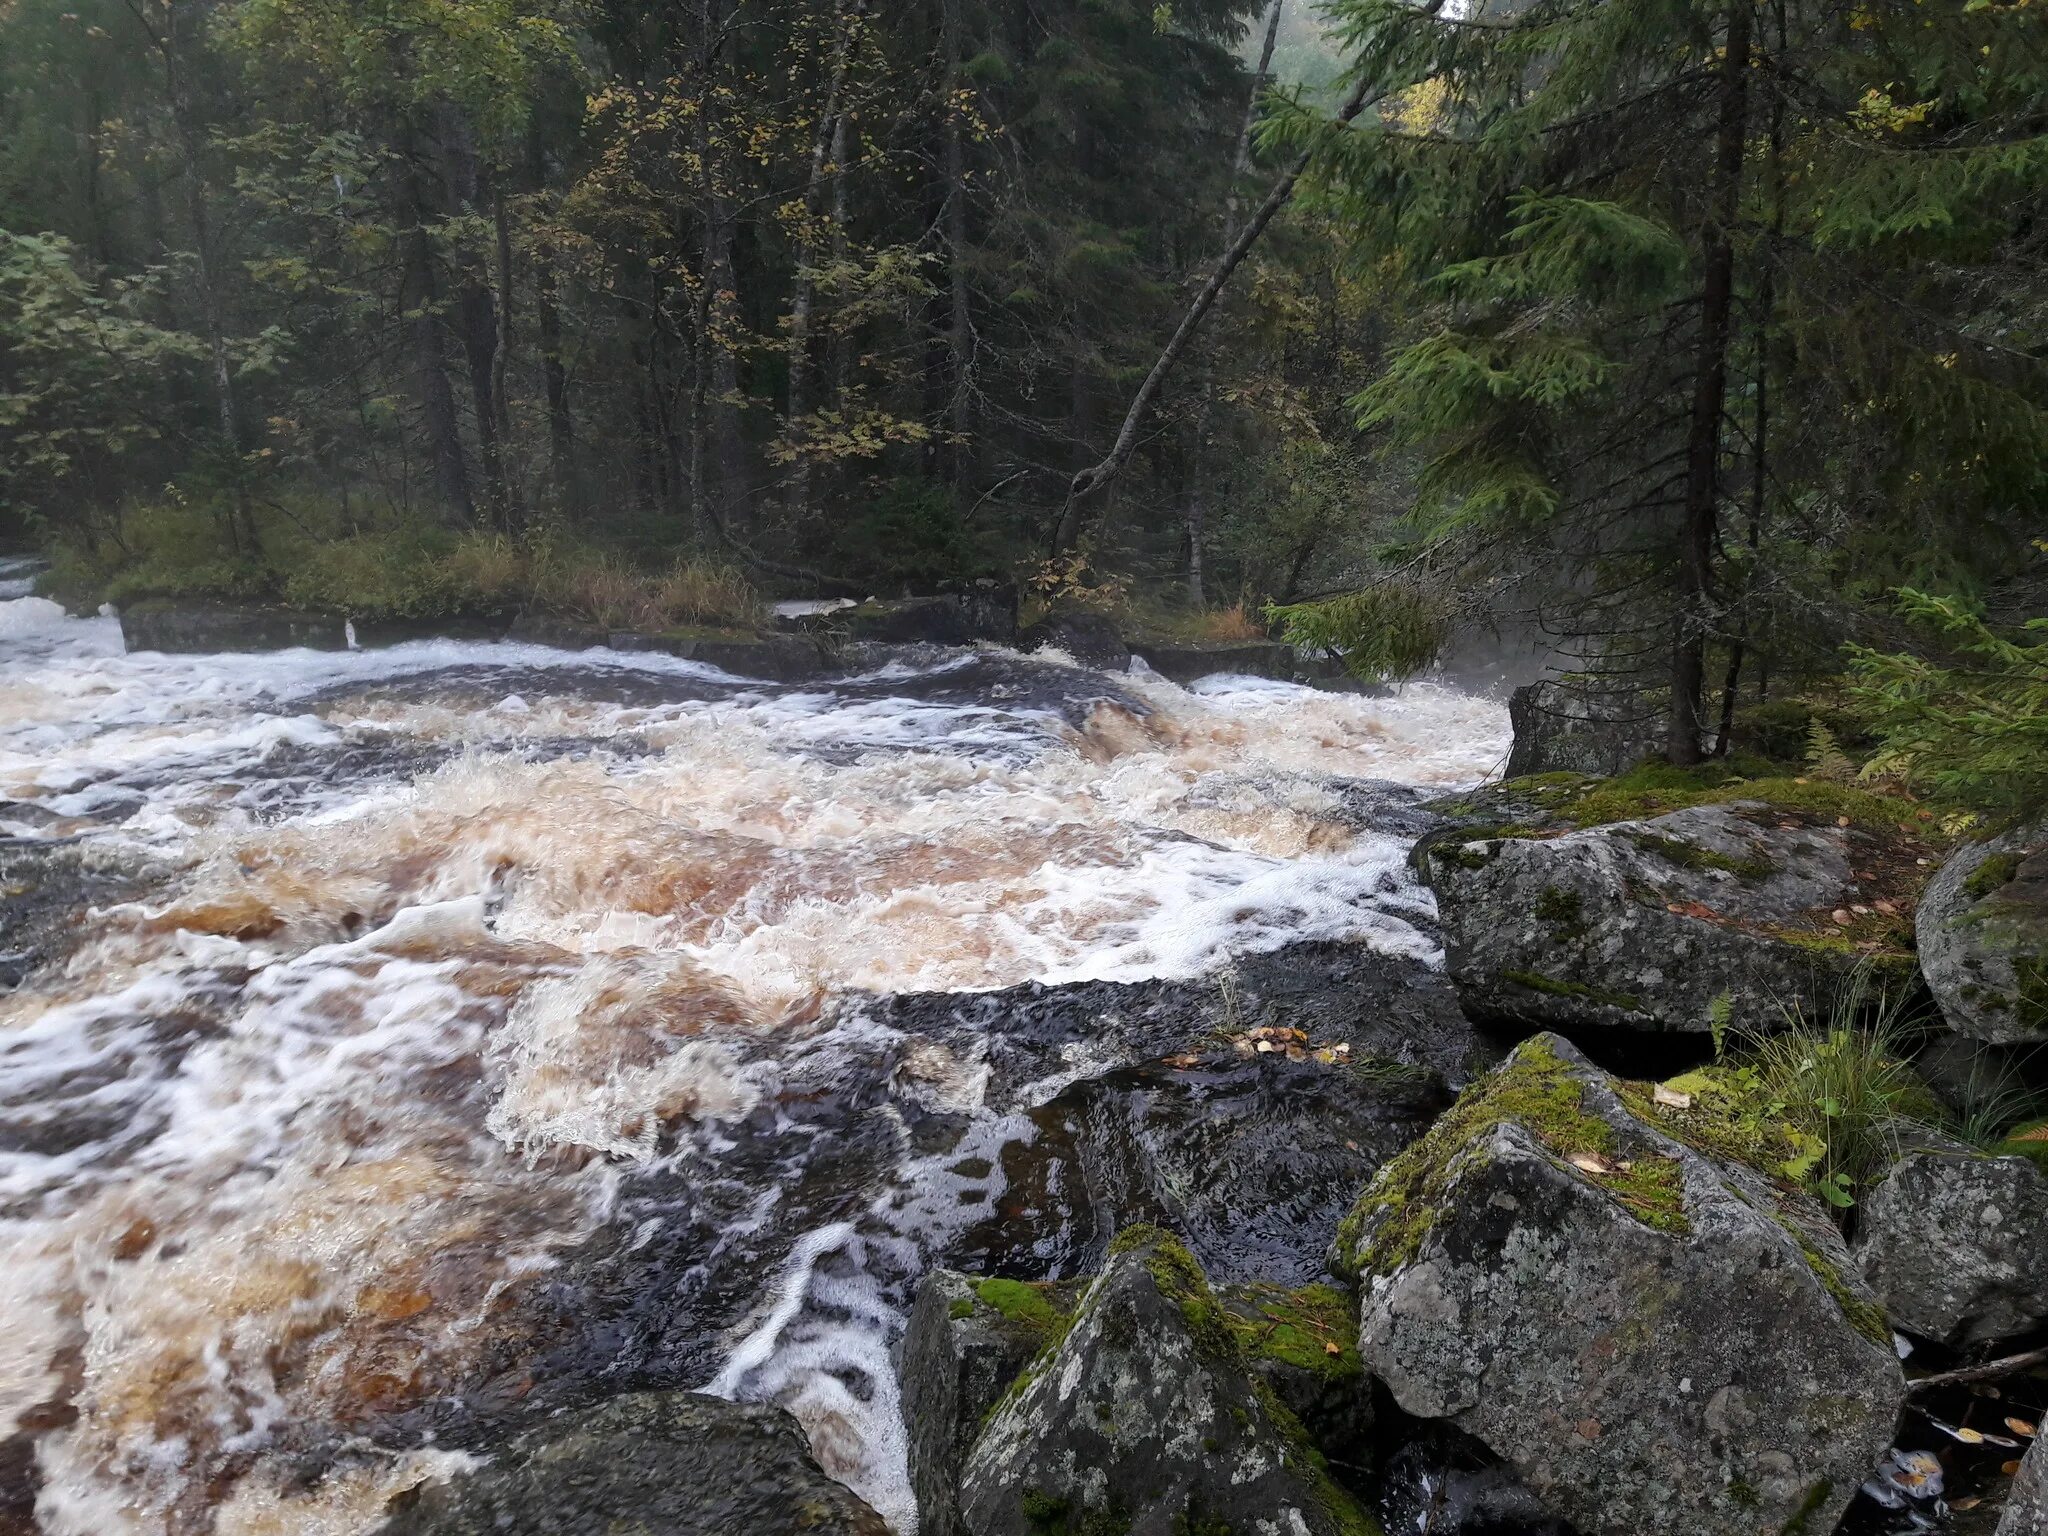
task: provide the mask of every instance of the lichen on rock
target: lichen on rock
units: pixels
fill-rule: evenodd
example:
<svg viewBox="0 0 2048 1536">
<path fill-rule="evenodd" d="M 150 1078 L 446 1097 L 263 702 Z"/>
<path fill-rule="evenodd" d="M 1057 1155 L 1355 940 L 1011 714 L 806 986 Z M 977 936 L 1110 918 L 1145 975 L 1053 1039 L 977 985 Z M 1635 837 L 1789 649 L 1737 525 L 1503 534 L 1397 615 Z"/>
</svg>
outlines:
<svg viewBox="0 0 2048 1536">
<path fill-rule="evenodd" d="M 1548 1506 L 1588 1536 L 1680 1529 L 1701 1536 L 1748 1536 L 1805 1522 L 1828 1531 L 1890 1437 L 1905 1388 L 1886 1328 L 1827 1218 L 1803 1195 L 1739 1160 L 1713 1156 L 1657 1119 L 1653 1099 L 1627 1093 L 1556 1036 L 1534 1037 L 1368 1186 L 1333 1258 L 1363 1284 L 1360 1356 L 1407 1413 L 1449 1421 L 1499 1454 Z"/>
</svg>

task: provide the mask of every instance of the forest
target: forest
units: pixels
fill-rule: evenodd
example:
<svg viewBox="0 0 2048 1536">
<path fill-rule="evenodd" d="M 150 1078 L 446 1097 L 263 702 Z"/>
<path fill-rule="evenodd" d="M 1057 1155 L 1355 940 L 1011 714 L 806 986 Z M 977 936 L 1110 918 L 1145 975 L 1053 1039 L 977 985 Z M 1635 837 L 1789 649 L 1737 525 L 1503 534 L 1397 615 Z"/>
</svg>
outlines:
<svg viewBox="0 0 2048 1536">
<path fill-rule="evenodd" d="M 524 607 L 745 624 L 762 596 L 855 598 L 1016 579 L 1039 606 L 1117 610 L 1138 624 L 1216 638 L 1274 633 L 1341 654 L 1361 677 L 1402 677 L 1486 633 L 1660 719 L 1675 761 L 1728 748 L 1735 711 L 1862 648 L 1894 693 L 1966 644 L 2030 649 L 2021 625 L 2048 608 L 2048 53 L 2035 0 L 1275 0 L 374 0 L 7 0 L 0 8 L 0 536 L 52 554 L 49 588 L 74 603 L 210 596 L 416 617 Z"/>
</svg>

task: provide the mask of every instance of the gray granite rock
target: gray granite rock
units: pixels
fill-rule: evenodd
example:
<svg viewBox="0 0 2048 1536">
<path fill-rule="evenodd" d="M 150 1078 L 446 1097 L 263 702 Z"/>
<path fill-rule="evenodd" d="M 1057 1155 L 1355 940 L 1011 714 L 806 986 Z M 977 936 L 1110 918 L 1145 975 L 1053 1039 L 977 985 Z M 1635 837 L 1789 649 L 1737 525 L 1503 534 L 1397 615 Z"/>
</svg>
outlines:
<svg viewBox="0 0 2048 1536">
<path fill-rule="evenodd" d="M 1114 1529 L 1135 1536 L 1174 1536 L 1220 1529 L 1249 1536 L 1361 1536 L 1378 1528 L 1322 1469 L 1298 1423 L 1256 1376 L 1253 1364 L 1238 1346 L 1218 1300 L 1184 1248 L 1153 1229 L 1135 1228 L 1124 1234 L 1056 1349 L 1034 1363 L 999 1404 L 966 1460 L 958 1492 L 962 1524 L 974 1536 L 1021 1536 Z"/>
<path fill-rule="evenodd" d="M 405 1497 L 379 1536 L 891 1536 L 881 1516 L 818 1468 L 797 1422 L 781 1408 L 675 1392 L 625 1394 L 580 1413 L 569 1413 L 517 1438 L 478 1469 Z"/>
<path fill-rule="evenodd" d="M 2013 1481 L 1995 1536 L 2048 1536 L 2048 1452 L 2043 1452 L 2038 1442 L 2024 1456 L 2020 1471 Z"/>
<path fill-rule="evenodd" d="M 1856 1257 L 1860 1270 L 1898 1328 L 1950 1345 L 1981 1343 L 2028 1332 L 2048 1317 L 2048 1175 L 2026 1157 L 1986 1157 L 1962 1151 L 1909 1151 L 1863 1201 Z"/>
<path fill-rule="evenodd" d="M 1758 1030 L 1778 1027 L 1788 1005 L 1819 1011 L 1847 983 L 1860 957 L 1853 948 L 1826 943 L 1831 913 L 1855 901 L 1855 830 L 1834 826 L 1786 826 L 1762 807 L 1737 801 L 1544 837 L 1493 836 L 1433 838 L 1424 848 L 1423 872 L 1439 903 L 1449 971 L 1468 1014 L 1568 1029 L 1588 1025 L 1706 1032 L 1716 999 L 1726 997 L 1731 1027 Z"/>
<path fill-rule="evenodd" d="M 1642 1093 L 1629 1098 L 1564 1040 L 1545 1034 L 1526 1042 L 1425 1138 L 1378 1174 L 1346 1227 L 1334 1260 L 1362 1281 L 1360 1353 L 1408 1414 L 1447 1421 L 1500 1456 L 1547 1507 L 1586 1536 L 1636 1536 L 1657 1530 L 1704 1536 L 1830 1530 L 1892 1436 L 1905 1385 L 1883 1316 L 1855 1276 L 1839 1238 L 1816 1204 L 1677 1138 L 1698 1111 L 1660 1110 Z"/>
<path fill-rule="evenodd" d="M 1952 1029 L 1980 1040 L 2006 1044 L 2048 1042 L 2048 824 L 2037 824 L 1957 851 L 1929 883 L 1918 909 L 1916 932 L 1922 971 Z"/>
</svg>

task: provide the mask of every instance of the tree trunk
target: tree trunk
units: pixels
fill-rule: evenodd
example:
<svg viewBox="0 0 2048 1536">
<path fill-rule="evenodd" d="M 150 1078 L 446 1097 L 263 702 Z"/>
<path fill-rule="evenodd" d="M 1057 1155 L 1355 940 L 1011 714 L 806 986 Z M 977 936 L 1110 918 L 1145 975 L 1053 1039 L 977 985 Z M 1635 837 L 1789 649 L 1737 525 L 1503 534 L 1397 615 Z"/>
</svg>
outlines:
<svg viewBox="0 0 2048 1536">
<path fill-rule="evenodd" d="M 942 41 L 945 69 L 945 224 L 948 253 L 949 299 L 948 346 L 950 370 L 948 423 L 951 435 L 948 470 L 957 495 L 965 489 L 972 461 L 972 332 L 968 270 L 968 219 L 965 132 L 960 96 L 963 89 L 961 0 L 942 0 Z"/>
<path fill-rule="evenodd" d="M 185 9 L 173 6 L 166 9 L 166 30 L 158 39 L 173 122 L 185 168 L 184 182 L 194 243 L 195 273 L 212 380 L 221 445 L 233 478 L 229 531 L 231 543 L 239 549 L 254 542 L 246 488 L 242 482 L 242 456 L 247 449 L 226 339 L 210 204 L 210 187 L 203 160 L 202 136 L 185 71 L 179 22 Z"/>
<path fill-rule="evenodd" d="M 864 15 L 866 0 L 839 0 L 835 7 L 835 36 L 826 98 L 813 134 L 791 308 L 786 429 L 799 453 L 792 467 L 789 498 L 791 512 L 800 517 L 809 509 L 812 465 L 803 450 L 812 403 L 810 397 L 810 334 L 815 295 L 814 271 L 819 255 L 814 222 L 821 217 L 820 200 L 828 167 L 843 176 L 843 169 L 832 156 L 835 144 L 844 143 L 840 107 L 852 41 Z"/>
<path fill-rule="evenodd" d="M 508 525 L 509 512 L 499 430 L 500 414 L 495 391 L 500 328 L 497 302 L 490 288 L 487 265 L 465 239 L 459 247 L 456 310 L 469 379 L 486 501 L 491 518 L 501 528 Z M 441 139 L 452 207 L 475 214 L 481 211 L 482 179 L 473 134 L 459 110 L 450 105 L 439 112 Z"/>
<path fill-rule="evenodd" d="M 419 392 L 442 516 L 462 527 L 473 521 L 475 511 L 437 314 L 440 295 L 427 223 L 428 209 L 414 144 L 401 146 L 402 173 L 400 178 L 404 226 L 401 238 L 402 304 L 413 352 L 416 386 Z"/>
<path fill-rule="evenodd" d="M 568 397 L 568 383 L 557 299 L 557 280 L 552 242 L 542 235 L 536 239 L 533 261 L 533 287 L 541 389 L 546 402 L 549 443 L 549 476 L 557 509 L 564 509 L 575 499 L 574 424 Z M 547 162 L 537 118 L 529 126 L 527 151 L 529 180 L 536 194 L 546 189 Z"/>
<path fill-rule="evenodd" d="M 747 493 L 738 365 L 742 320 L 733 255 L 737 218 L 717 160 L 719 152 L 710 129 L 709 110 L 725 40 L 726 0 L 705 0 L 700 82 L 703 109 L 696 114 L 697 149 L 700 163 L 700 215 L 703 229 L 702 274 L 706 297 L 699 347 L 708 355 L 709 429 L 718 485 L 707 503 L 719 506 L 718 525 L 729 530 L 744 525 Z"/>
<path fill-rule="evenodd" d="M 1183 513 L 1183 529 L 1186 546 L 1184 579 L 1188 600 L 1198 610 L 1207 602 L 1204 584 L 1204 541 L 1208 492 L 1205 444 L 1210 413 L 1209 391 L 1205 386 L 1192 429 L 1189 456 L 1188 490 Z"/>
<path fill-rule="evenodd" d="M 1687 445 L 1687 466 L 1666 757 L 1675 765 L 1688 766 L 1701 762 L 1707 640 L 1714 625 L 1712 567 L 1717 515 L 1720 460 L 1734 294 L 1734 227 L 1738 213 L 1746 126 L 1751 25 L 1750 0 L 1734 0 L 1721 67 L 1714 192 L 1705 233 L 1704 270 L 1694 396 Z"/>
</svg>

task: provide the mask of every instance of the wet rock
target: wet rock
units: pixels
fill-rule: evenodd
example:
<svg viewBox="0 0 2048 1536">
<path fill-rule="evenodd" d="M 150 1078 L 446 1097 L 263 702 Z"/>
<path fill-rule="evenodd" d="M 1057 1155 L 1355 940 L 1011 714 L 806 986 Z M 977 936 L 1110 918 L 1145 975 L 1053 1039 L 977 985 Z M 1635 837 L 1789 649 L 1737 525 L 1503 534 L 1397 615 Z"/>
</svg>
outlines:
<svg viewBox="0 0 2048 1536">
<path fill-rule="evenodd" d="M 1295 655 L 1292 646 L 1270 641 L 1167 644 L 1138 641 L 1130 649 L 1154 671 L 1174 682 L 1187 683 L 1205 677 L 1222 674 L 1292 680 L 1295 674 Z"/>
<path fill-rule="evenodd" d="M 974 1536 L 1030 1536 L 1112 1529 L 1147 1536 L 1214 1530 L 1317 1536 L 1352 1536 L 1375 1529 L 1360 1508 L 1323 1471 L 1298 1423 L 1260 1382 L 1201 1272 L 1183 1248 L 1156 1230 L 1136 1228 L 1125 1234 L 1055 1350 L 1035 1363 L 996 1408 L 963 1468 L 958 1502 L 963 1526 Z"/>
<path fill-rule="evenodd" d="M 1835 936 L 1834 914 L 1860 902 L 1854 868 L 1864 834 L 1853 828 L 1784 822 L 1759 803 L 1737 801 L 1540 838 L 1509 836 L 1444 837 L 1428 843 L 1422 869 L 1438 900 L 1450 973 L 1466 1010 L 1477 1017 L 1560 1027 L 1619 1026 L 1658 1030 L 1707 1031 L 1716 999 L 1727 998 L 1726 1023 L 1740 1030 L 1778 1028 L 1788 1006 L 1821 1012 L 1866 956 Z"/>
<path fill-rule="evenodd" d="M 623 651 L 658 652 L 700 662 L 738 676 L 784 682 L 806 682 L 838 670 L 838 661 L 830 645 L 816 638 L 794 635 L 727 635 L 679 631 L 662 633 L 613 633 L 607 638 L 612 649 Z"/>
<path fill-rule="evenodd" d="M 625 1395 L 522 1434 L 479 1469 L 405 1497 L 382 1529 L 382 1536 L 768 1536 L 890 1536 L 877 1513 L 820 1471 L 794 1418 L 771 1404 L 737 1404 L 689 1393 L 656 1392 Z"/>
<path fill-rule="evenodd" d="M 1661 746 L 1662 710 L 1636 693 L 1588 688 L 1553 679 L 1517 688 L 1510 696 L 1509 710 L 1514 739 L 1505 774 L 1506 778 L 1563 771 L 1602 775 L 1621 774 L 1657 753 Z"/>
<path fill-rule="evenodd" d="M 1056 1341 L 1067 1326 L 1085 1283 L 1033 1284 L 1004 1279 L 980 1279 L 943 1269 L 928 1275 L 919 1289 L 901 1349 L 900 1378 L 911 1485 L 918 1501 L 920 1536 L 960 1536 L 956 1493 L 961 1467 L 988 1414 L 1033 1358 Z"/>
<path fill-rule="evenodd" d="M 1537 1035 L 1473 1090 L 1420 1142 L 1382 1170 L 1347 1223 L 1332 1261 L 1362 1280 L 1360 1352 L 1405 1413 L 1448 1421 L 1501 1456 L 1550 1510 L 1588 1536 L 1677 1531 L 1699 1536 L 1830 1530 L 1891 1437 L 1905 1387 L 1883 1315 L 1854 1274 L 1839 1238 L 1816 1206 L 1729 1157 L 1711 1156 L 1672 1134 L 1694 1112 L 1656 1109 L 1647 1092 L 1607 1078 L 1556 1035 Z"/>
<path fill-rule="evenodd" d="M 1950 858 L 1929 884 L 1919 905 L 1916 928 L 1921 969 L 1952 1029 L 1993 1044 L 2048 1041 L 2048 824 L 2038 824 L 1963 849 Z"/>
<path fill-rule="evenodd" d="M 1117 671 L 1127 669 L 1132 652 L 1112 619 L 1104 615 L 1076 612 L 1048 616 L 1023 629 L 1018 636 L 1019 648 L 1028 651 L 1054 647 L 1081 664 Z"/>
<path fill-rule="evenodd" d="M 363 619 L 259 604 L 233 604 L 151 599 L 124 606 L 118 615 L 127 650 L 178 653 L 251 652 L 293 648 L 339 651 L 358 647 L 371 648 L 433 638 L 497 639 L 505 634 L 507 625 L 485 619 Z"/>
<path fill-rule="evenodd" d="M 989 581 L 946 593 L 892 600 L 872 599 L 857 605 L 805 617 L 795 622 L 799 628 L 834 634 L 858 641 L 959 646 L 982 640 L 1006 645 L 1016 642 L 1018 630 L 1018 594 L 1014 584 Z"/>
<path fill-rule="evenodd" d="M 1538 1498 L 1515 1479 L 1506 1467 L 1490 1462 L 1479 1465 L 1458 1465 L 1425 1440 L 1412 1440 L 1391 1458 L 1384 1480 L 1385 1489 L 1380 1508 L 1391 1530 L 1425 1532 L 1432 1536 L 1571 1536 L 1570 1529 L 1548 1512 Z"/>
<path fill-rule="evenodd" d="M 2012 1483 L 2005 1508 L 1994 1536 L 2048 1536 L 2048 1452 L 2043 1452 L 2038 1441 L 2025 1455 L 2019 1472 Z"/>
<path fill-rule="evenodd" d="M 1027 984 L 985 993 L 898 994 L 851 1000 L 845 1004 L 896 1030 L 944 1042 L 988 1074 L 985 1096 L 994 1109 L 1029 1108 L 1047 1102 L 1073 1082 L 1199 1047 L 1213 1037 L 1237 1036 L 1259 1027 L 1300 1029 L 1318 1044 L 1348 1042 L 1354 1060 L 1374 1059 L 1427 1069 L 1456 1088 L 1499 1057 L 1464 1017 L 1443 974 L 1353 943 L 1313 942 L 1238 957 L 1226 971 L 1191 980 Z"/>
<path fill-rule="evenodd" d="M 1299 1286 L 1321 1277 L 1328 1245 L 1360 1186 L 1379 1166 L 1422 1134 L 1451 1097 L 1432 1074 L 1338 1055 L 1324 1062 L 1303 1044 L 1268 1037 L 1246 1055 L 1229 1046 L 1122 1071 L 1075 1086 L 1049 1109 L 1073 1117 L 1081 1175 L 1095 1219 L 1109 1230 L 1146 1221 L 1181 1233 L 1210 1276 L 1221 1281 L 1269 1280 Z M 1289 1059 L 1289 1045 L 1305 1059 Z"/>
<path fill-rule="evenodd" d="M 2048 1271 L 2048 1175 L 2025 1157 L 1992 1157 L 1962 1150 L 1908 1152 L 1862 1203 L 1856 1258 L 1862 1273 L 1897 1327 L 1948 1345 L 1983 1343 L 2025 1333 L 2048 1318 L 2048 1296 L 2041 1279 Z"/>
</svg>

